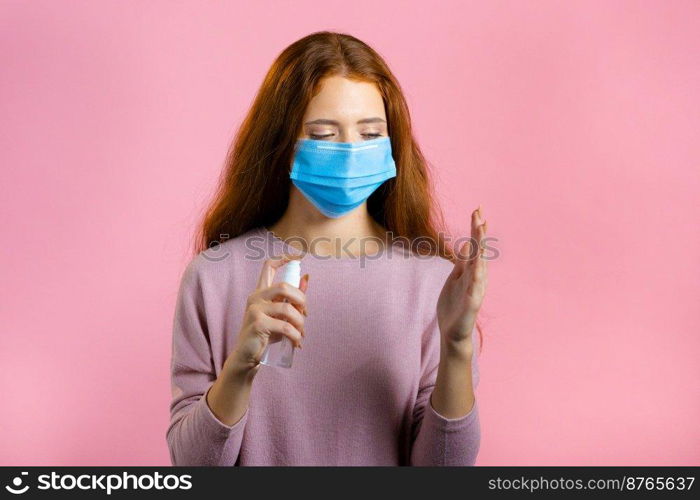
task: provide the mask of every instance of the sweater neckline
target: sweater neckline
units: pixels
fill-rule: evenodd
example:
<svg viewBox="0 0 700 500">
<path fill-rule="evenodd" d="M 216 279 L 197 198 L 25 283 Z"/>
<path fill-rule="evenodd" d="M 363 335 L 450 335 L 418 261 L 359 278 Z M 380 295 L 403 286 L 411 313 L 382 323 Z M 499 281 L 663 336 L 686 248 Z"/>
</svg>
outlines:
<svg viewBox="0 0 700 500">
<path fill-rule="evenodd" d="M 331 263 L 341 265 L 353 265 L 362 264 L 363 266 L 370 262 L 383 261 L 390 257 L 392 252 L 401 251 L 394 245 L 382 248 L 379 252 L 373 254 L 358 256 L 333 256 L 319 255 L 309 252 L 305 252 L 291 245 L 271 231 L 266 226 L 262 225 L 256 228 L 256 232 L 270 243 L 270 247 L 276 255 L 284 254 L 301 255 L 303 260 L 307 262 Z"/>
</svg>

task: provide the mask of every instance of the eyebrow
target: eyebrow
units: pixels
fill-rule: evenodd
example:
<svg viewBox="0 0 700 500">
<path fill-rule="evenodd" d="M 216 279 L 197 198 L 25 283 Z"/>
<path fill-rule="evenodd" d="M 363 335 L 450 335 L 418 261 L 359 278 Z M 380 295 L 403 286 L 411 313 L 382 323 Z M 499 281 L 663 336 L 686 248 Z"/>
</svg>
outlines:
<svg viewBox="0 0 700 500">
<path fill-rule="evenodd" d="M 324 119 L 317 119 L 305 123 L 305 125 L 312 125 L 316 124 L 323 125 L 334 125 L 336 126 L 341 124 L 336 120 Z M 386 121 L 379 117 L 373 117 L 369 118 L 362 119 L 357 121 L 357 124 L 372 123 L 386 123 Z"/>
</svg>

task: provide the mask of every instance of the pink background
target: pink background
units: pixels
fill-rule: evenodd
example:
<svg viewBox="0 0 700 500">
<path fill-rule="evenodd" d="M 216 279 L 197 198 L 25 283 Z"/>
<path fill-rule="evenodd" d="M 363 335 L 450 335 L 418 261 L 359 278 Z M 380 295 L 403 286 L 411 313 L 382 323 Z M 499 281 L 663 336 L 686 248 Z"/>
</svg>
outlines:
<svg viewBox="0 0 700 500">
<path fill-rule="evenodd" d="M 466 232 L 469 212 L 480 202 L 502 254 L 491 266 L 490 290 L 484 309 L 487 330 L 479 390 L 483 438 L 479 465 L 700 465 L 700 264 L 699 202 L 700 196 L 700 3 L 693 1 L 599 2 L 375 2 L 251 2 L 3 1 L 0 5 L 0 203 L 2 276 L 0 298 L 0 465 L 170 465 L 165 436 L 168 421 L 170 341 L 174 303 L 196 221 L 215 184 L 228 144 L 271 62 L 284 47 L 310 32 L 327 29 L 352 33 L 376 48 L 387 60 L 405 89 L 421 146 L 432 164 L 441 202 L 454 232 Z"/>
</svg>

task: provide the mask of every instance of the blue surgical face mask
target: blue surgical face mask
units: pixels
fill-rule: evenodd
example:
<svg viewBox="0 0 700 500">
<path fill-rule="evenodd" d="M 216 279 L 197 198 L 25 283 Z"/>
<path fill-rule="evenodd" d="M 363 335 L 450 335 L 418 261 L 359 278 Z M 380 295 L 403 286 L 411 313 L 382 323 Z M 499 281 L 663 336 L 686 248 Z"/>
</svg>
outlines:
<svg viewBox="0 0 700 500">
<path fill-rule="evenodd" d="M 298 139 L 290 177 L 293 183 L 318 210 L 328 217 L 336 218 L 346 214 L 362 204 L 385 181 L 396 176 L 395 163 L 392 156 L 390 137 L 379 137 L 374 139 L 352 143 L 346 143 L 307 139 Z"/>
</svg>

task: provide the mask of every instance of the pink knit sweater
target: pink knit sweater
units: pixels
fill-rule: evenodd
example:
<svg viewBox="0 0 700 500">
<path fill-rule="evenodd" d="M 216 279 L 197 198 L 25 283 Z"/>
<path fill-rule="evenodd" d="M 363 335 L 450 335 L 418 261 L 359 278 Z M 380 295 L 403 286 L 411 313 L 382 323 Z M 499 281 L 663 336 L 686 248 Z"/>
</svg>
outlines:
<svg viewBox="0 0 700 500">
<path fill-rule="evenodd" d="M 448 420 L 434 410 L 428 401 L 434 387 L 439 359 L 439 331 L 436 318 L 436 303 L 443 284 L 453 265 L 443 258 L 409 255 L 397 247 L 365 259 L 325 257 L 308 254 L 301 261 L 302 273 L 310 273 L 303 349 L 296 351 L 292 369 L 262 366 L 254 380 L 249 406 L 241 420 L 230 427 L 219 421 L 208 406 L 204 396 L 220 372 L 228 354 L 234 349 L 248 294 L 255 289 L 264 258 L 284 252 L 299 252 L 262 226 L 197 255 L 183 272 L 174 318 L 172 346 L 170 423 L 166 437 L 173 465 L 474 465 L 480 444 L 480 428 L 477 402 L 466 416 Z M 478 334 L 474 331 L 473 384 L 478 385 Z"/>
</svg>

